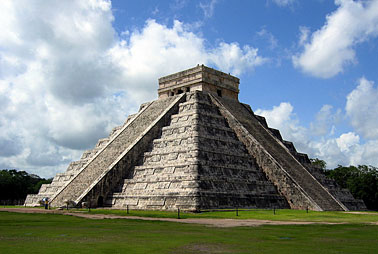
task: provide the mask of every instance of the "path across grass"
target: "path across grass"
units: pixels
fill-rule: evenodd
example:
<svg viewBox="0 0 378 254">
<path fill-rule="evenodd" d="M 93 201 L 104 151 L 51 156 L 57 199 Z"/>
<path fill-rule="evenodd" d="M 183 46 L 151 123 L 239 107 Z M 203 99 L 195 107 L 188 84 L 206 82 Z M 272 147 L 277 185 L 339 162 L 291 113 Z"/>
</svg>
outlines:
<svg viewBox="0 0 378 254">
<path fill-rule="evenodd" d="M 282 209 L 271 210 L 257 209 L 227 210 L 211 211 L 196 213 L 168 211 L 129 210 L 129 211 L 117 209 L 76 209 L 62 210 L 52 209 L 47 212 L 72 213 L 79 214 L 83 216 L 98 215 L 107 215 L 115 217 L 123 216 L 124 217 L 136 217 L 159 218 L 170 218 L 174 219 L 179 218 L 182 220 L 189 219 L 221 219 L 244 220 L 262 220 L 275 222 L 306 222 L 329 223 L 365 223 L 378 225 L 378 212 L 371 211 L 365 212 L 350 212 L 328 211 L 323 212 L 313 211 Z M 33 210 L 44 212 L 46 210 L 39 208 L 31 208 L 20 206 L 8 206 L 6 207 L 0 207 L 0 211 L 6 209 L 11 211 L 15 209 L 22 212 L 25 211 L 34 212 Z M 101 219 L 101 216 L 96 217 Z"/>
<path fill-rule="evenodd" d="M 378 212 L 339 212 L 329 211 L 323 212 L 299 210 L 283 209 L 270 210 L 258 209 L 245 209 L 236 211 L 237 210 L 213 211 L 198 213 L 186 213 L 180 212 L 180 218 L 184 219 L 191 218 L 208 218 L 231 219 L 239 219 L 243 220 L 248 219 L 282 221 L 296 221 L 319 222 L 344 223 L 378 223 Z M 86 208 L 77 210 L 84 213 L 99 214 L 112 214 L 126 216 L 154 217 L 165 218 L 177 218 L 177 212 L 165 211 L 150 211 L 130 210 L 128 215 L 126 210 L 106 209 L 91 209 L 89 212 Z"/>
</svg>

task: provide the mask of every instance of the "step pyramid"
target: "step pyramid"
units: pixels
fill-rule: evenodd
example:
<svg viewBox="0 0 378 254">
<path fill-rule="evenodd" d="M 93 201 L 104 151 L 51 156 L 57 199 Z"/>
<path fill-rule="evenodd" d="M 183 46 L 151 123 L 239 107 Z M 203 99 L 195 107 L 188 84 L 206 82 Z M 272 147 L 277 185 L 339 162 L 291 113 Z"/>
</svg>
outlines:
<svg viewBox="0 0 378 254">
<path fill-rule="evenodd" d="M 362 201 L 354 199 L 348 190 L 339 188 L 334 182 L 326 178 L 321 170 L 312 166 L 307 155 L 298 153 L 292 143 L 282 139 L 279 131 L 268 127 L 265 118 L 254 114 L 249 106 L 238 101 L 239 79 L 208 67 L 201 65 L 194 68 L 164 77 L 159 79 L 158 100 L 143 104 L 137 114 L 129 116 L 124 125 L 114 128 L 108 138 L 101 139 L 93 150 L 86 151 L 79 161 L 71 163 L 65 173 L 58 173 L 51 184 L 42 185 L 38 194 L 28 196 L 24 205 L 38 205 L 42 198 L 49 198 L 50 205 L 55 207 L 64 206 L 68 202 L 79 206 L 85 203 L 93 207 L 107 206 L 117 208 L 157 210 L 174 210 L 178 208 L 190 211 L 229 208 L 282 208 L 322 210 L 362 210 L 366 208 Z"/>
</svg>

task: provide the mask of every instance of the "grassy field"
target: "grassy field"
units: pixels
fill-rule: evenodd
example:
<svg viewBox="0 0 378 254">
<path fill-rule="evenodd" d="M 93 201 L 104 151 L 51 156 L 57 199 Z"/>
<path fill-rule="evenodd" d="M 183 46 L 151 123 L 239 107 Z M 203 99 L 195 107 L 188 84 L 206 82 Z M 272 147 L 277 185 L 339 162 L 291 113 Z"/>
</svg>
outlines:
<svg viewBox="0 0 378 254">
<path fill-rule="evenodd" d="M 184 219 L 187 218 L 222 218 L 245 219 L 273 220 L 278 221 L 300 221 L 323 222 L 350 223 L 361 223 L 378 222 L 378 212 L 369 212 L 364 214 L 358 213 L 332 212 L 324 212 L 297 210 L 283 209 L 272 211 L 274 210 L 252 209 L 247 210 L 238 210 L 238 217 L 235 210 L 197 213 L 190 213 L 180 212 L 180 218 Z M 90 212 L 86 209 L 74 209 L 70 211 L 98 214 L 111 214 L 127 216 L 155 217 L 166 218 L 177 218 L 177 212 L 161 211 L 146 211 L 130 210 L 128 215 L 125 210 L 107 209 L 91 209 Z"/>
<path fill-rule="evenodd" d="M 200 225 L 175 223 L 171 222 L 112 219 L 94 220 L 61 215 L 47 214 L 23 214 L 4 212 L 0 212 L 0 253 L 294 253 L 355 253 L 376 253 L 378 249 L 378 226 L 359 224 L 321 225 L 290 225 L 250 227 L 218 228 L 213 228 Z"/>
</svg>

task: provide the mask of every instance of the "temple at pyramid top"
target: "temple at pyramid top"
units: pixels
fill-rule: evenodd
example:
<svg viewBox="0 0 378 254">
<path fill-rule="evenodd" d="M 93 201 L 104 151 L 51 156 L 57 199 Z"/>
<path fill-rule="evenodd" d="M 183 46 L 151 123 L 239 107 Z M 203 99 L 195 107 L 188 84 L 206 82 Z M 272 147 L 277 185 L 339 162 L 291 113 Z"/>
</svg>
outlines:
<svg viewBox="0 0 378 254">
<path fill-rule="evenodd" d="M 201 91 L 215 94 L 219 96 L 238 100 L 239 86 L 239 78 L 233 76 L 202 65 L 197 65 L 196 67 L 183 71 L 163 77 L 159 79 L 159 87 L 158 91 L 159 99 L 168 97 L 187 92 L 197 91 Z"/>
</svg>

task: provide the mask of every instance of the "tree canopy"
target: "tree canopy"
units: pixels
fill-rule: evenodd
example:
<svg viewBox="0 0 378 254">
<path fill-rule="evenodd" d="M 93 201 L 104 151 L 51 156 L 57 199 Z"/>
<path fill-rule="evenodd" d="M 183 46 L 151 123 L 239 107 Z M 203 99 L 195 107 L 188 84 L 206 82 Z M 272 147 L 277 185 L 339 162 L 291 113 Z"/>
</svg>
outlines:
<svg viewBox="0 0 378 254">
<path fill-rule="evenodd" d="M 24 171 L 18 171 L 14 169 L 9 170 L 3 169 L 5 170 L 0 170 L 0 200 L 21 200 L 25 199 L 28 194 L 38 193 L 40 186 L 45 183 L 51 183 L 52 179 L 45 179 L 33 174 L 30 174 Z"/>
<path fill-rule="evenodd" d="M 327 176 L 335 180 L 340 187 L 349 189 L 352 194 L 355 198 L 362 199 L 365 203 L 368 209 L 373 210 L 378 210 L 378 170 L 376 167 L 363 165 L 355 166 L 351 166 L 347 167 L 339 165 L 336 169 L 330 170 L 325 171 Z"/>
</svg>

